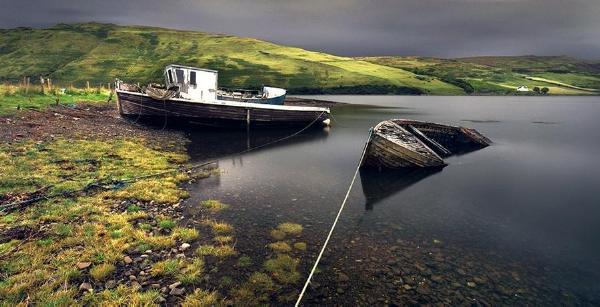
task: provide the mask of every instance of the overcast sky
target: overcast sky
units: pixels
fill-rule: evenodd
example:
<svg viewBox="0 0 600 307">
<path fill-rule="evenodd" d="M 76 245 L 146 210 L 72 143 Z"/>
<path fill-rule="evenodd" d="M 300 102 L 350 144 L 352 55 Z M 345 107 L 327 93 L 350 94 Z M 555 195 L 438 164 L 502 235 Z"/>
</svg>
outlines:
<svg viewBox="0 0 600 307">
<path fill-rule="evenodd" d="M 104 0 L 100 1 L 78 0 L 0 0 L 0 28 L 10 28 L 20 26 L 44 27 L 58 23 L 97 21 L 124 24 L 147 25 L 249 36 L 284 44 L 343 55 L 412 55 L 450 57 L 485 55 L 567 55 L 585 58 L 600 59 L 600 0 L 322 0 L 211 0 Z"/>
</svg>

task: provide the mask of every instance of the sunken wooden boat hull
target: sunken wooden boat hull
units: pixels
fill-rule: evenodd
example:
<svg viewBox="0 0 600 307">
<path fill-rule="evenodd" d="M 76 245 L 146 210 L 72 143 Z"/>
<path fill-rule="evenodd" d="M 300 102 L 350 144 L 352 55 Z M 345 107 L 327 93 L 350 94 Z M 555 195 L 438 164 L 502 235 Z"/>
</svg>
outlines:
<svg viewBox="0 0 600 307">
<path fill-rule="evenodd" d="M 268 126 L 272 125 L 283 126 L 291 126 L 306 125 L 311 123 L 320 124 L 328 124 L 330 116 L 329 108 L 270 105 L 252 103 L 221 101 L 200 102 L 176 98 L 172 98 L 163 100 L 154 98 L 146 94 L 131 91 L 117 90 L 117 103 L 120 114 L 125 117 L 141 118 L 139 117 L 175 120 L 183 120 L 198 124 L 218 127 L 227 126 Z"/>
<path fill-rule="evenodd" d="M 474 129 L 461 127 L 403 119 L 394 119 L 381 122 L 373 128 L 370 140 L 362 163 L 363 167 L 385 168 L 392 169 L 417 168 L 441 168 L 447 165 L 444 161 L 443 157 L 489 146 L 492 142 Z"/>
</svg>

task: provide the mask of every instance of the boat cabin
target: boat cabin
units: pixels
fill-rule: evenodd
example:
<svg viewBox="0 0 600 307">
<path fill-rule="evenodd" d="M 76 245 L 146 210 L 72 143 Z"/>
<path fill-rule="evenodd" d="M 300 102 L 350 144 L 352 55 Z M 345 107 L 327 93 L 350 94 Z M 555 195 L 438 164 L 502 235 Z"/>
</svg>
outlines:
<svg viewBox="0 0 600 307">
<path fill-rule="evenodd" d="M 168 65 L 165 69 L 164 74 L 166 87 L 169 88 L 177 86 L 179 89 L 180 97 L 183 98 L 198 101 L 213 101 L 217 100 L 218 72 L 213 70 L 177 65 Z"/>
</svg>

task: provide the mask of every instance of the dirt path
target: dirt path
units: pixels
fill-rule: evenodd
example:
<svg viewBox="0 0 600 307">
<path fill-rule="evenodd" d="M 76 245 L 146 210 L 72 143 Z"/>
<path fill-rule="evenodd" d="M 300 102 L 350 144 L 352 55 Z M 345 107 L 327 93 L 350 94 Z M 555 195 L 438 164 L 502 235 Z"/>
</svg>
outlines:
<svg viewBox="0 0 600 307">
<path fill-rule="evenodd" d="M 42 111 L 26 110 L 19 113 L 0 117 L 0 143 L 12 143 L 27 139 L 38 141 L 47 141 L 59 138 L 97 139 L 104 140 L 123 137 L 142 138 L 152 145 L 163 147 L 163 144 L 185 144 L 185 137 L 182 132 L 170 130 L 150 129 L 146 126 L 140 125 L 132 121 L 121 118 L 113 104 L 101 105 L 89 105 L 84 103 L 73 106 L 54 106 Z"/>
</svg>

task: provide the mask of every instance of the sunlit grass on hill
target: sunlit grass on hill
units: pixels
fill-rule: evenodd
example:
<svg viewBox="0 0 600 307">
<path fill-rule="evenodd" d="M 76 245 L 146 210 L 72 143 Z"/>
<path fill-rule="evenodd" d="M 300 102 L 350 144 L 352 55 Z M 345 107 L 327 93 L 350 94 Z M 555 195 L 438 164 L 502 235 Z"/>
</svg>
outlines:
<svg viewBox="0 0 600 307">
<path fill-rule="evenodd" d="M 516 88 L 520 86 L 526 86 L 532 89 L 536 87 L 548 87 L 550 94 L 567 95 L 595 95 L 600 88 L 600 64 L 578 60 L 566 57 L 537 57 L 533 56 L 515 57 L 490 57 L 447 59 L 420 57 L 404 57 L 388 56 L 386 57 L 363 57 L 358 59 L 378 64 L 402 69 L 413 73 L 419 76 L 418 78 L 437 78 L 443 81 L 462 87 L 467 93 L 484 94 L 510 95 L 517 94 Z"/>
<path fill-rule="evenodd" d="M 453 85 L 436 80 L 428 81 L 419 80 L 410 72 L 399 69 L 343 57 L 291 47 L 283 46 L 255 39 L 227 35 L 136 26 L 120 26 L 108 24 L 87 23 L 67 25 L 63 24 L 46 29 L 27 29 L 23 28 L 0 30 L 0 79 L 17 81 L 26 76 L 44 76 L 81 86 L 88 81 L 96 84 L 110 82 L 115 78 L 142 83 L 161 81 L 164 66 L 174 63 L 220 70 L 220 85 L 228 87 L 256 87 L 268 85 L 285 87 L 293 91 L 305 91 L 309 89 L 348 88 L 368 85 L 389 86 L 400 92 L 405 88 L 417 88 L 427 94 L 461 94 L 461 90 Z M 384 87 L 377 87 L 381 90 L 390 90 Z"/>
</svg>

